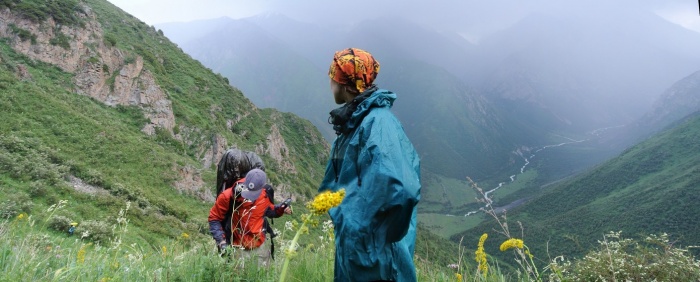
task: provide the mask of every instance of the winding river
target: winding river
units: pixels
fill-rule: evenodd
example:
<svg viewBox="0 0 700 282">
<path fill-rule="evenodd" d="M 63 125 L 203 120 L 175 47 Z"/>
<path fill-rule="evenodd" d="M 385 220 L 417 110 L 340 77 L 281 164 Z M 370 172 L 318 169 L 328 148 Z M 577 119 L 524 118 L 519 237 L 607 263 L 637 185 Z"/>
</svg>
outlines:
<svg viewBox="0 0 700 282">
<path fill-rule="evenodd" d="M 567 140 L 567 142 L 557 143 L 559 144 L 546 145 L 536 150 L 527 157 L 519 149 L 514 153 L 518 155 L 524 160 L 524 164 L 520 169 L 520 174 L 524 173 L 526 168 L 530 164 L 530 160 L 535 157 L 535 154 L 546 149 L 550 148 L 563 146 L 565 145 L 579 143 L 591 140 L 591 138 L 580 140 L 575 140 L 575 139 L 563 136 L 558 136 Z M 500 182 L 496 187 L 485 192 L 484 195 L 489 204 L 488 205 L 493 203 L 491 195 L 509 182 Z M 495 208 L 496 212 L 501 212 L 504 210 L 512 208 L 525 202 L 525 199 L 519 199 L 509 204 L 498 208 Z M 609 129 L 617 128 L 622 126 L 612 126 L 591 131 L 589 134 L 598 137 L 603 132 Z M 464 216 L 470 216 L 481 212 L 480 210 L 476 210 L 465 213 Z M 514 182 L 517 176 L 516 174 L 509 176 L 510 182 Z"/>
</svg>

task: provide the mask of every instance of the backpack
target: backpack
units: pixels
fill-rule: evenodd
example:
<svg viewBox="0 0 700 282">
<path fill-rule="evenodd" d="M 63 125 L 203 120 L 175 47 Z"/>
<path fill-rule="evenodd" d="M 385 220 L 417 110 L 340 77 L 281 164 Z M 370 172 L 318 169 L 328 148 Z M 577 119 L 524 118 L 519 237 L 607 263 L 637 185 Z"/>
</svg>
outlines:
<svg viewBox="0 0 700 282">
<path fill-rule="evenodd" d="M 262 160 L 258 155 L 253 152 L 242 151 L 238 149 L 233 148 L 226 151 L 223 155 L 217 166 L 217 170 L 216 197 L 227 188 L 232 186 L 239 179 L 244 178 L 249 171 L 255 168 L 262 169 L 264 172 L 265 168 Z"/>
</svg>

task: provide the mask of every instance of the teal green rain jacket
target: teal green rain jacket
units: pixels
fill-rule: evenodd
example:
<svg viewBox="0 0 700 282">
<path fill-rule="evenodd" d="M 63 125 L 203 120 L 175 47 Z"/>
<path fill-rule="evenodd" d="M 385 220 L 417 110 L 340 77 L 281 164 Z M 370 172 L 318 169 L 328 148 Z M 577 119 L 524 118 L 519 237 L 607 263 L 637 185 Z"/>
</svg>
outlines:
<svg viewBox="0 0 700 282">
<path fill-rule="evenodd" d="M 386 90 L 376 90 L 373 94 L 359 104 L 347 123 L 348 131 L 339 134 L 334 142 L 324 179 L 321 184 L 319 191 L 329 190 L 334 191 L 345 188 L 346 196 L 339 206 L 331 209 L 329 213 L 335 227 L 335 281 L 371 281 L 375 280 L 416 281 L 416 275 L 413 261 L 416 233 L 416 206 L 420 198 L 420 183 L 419 158 L 398 119 L 389 111 L 397 95 Z"/>
</svg>

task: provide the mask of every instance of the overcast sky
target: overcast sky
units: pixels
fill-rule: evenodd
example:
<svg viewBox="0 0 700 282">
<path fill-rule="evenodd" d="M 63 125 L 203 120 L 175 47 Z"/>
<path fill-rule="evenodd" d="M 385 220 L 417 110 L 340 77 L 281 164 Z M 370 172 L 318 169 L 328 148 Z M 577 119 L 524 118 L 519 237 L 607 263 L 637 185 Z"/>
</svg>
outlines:
<svg viewBox="0 0 700 282">
<path fill-rule="evenodd" d="M 339 21 L 351 23 L 358 19 L 400 15 L 437 29 L 450 29 L 461 33 L 467 37 L 480 35 L 504 28 L 531 12 L 539 12 L 564 14 L 585 11 L 599 11 L 603 9 L 613 9 L 621 13 L 620 17 L 624 17 L 624 12 L 629 9 L 645 9 L 656 13 L 673 22 L 700 33 L 700 14 L 697 1 L 693 0 L 586 0 L 458 0 L 357 0 L 352 2 L 321 0 L 202 0 L 198 1 L 184 0 L 107 0 L 150 25 L 172 22 L 186 22 L 201 19 L 211 19 L 225 16 L 236 19 L 267 13 L 281 13 L 297 20 L 316 23 Z"/>
</svg>

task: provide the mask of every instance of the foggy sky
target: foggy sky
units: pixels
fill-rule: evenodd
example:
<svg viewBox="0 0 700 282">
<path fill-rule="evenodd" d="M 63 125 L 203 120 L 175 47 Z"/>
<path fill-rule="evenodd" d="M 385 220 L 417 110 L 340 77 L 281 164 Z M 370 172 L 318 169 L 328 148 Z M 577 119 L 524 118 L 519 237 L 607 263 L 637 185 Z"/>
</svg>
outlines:
<svg viewBox="0 0 700 282">
<path fill-rule="evenodd" d="M 623 19 L 626 13 L 637 10 L 644 10 L 654 12 L 670 21 L 700 33 L 700 18 L 697 2 L 688 0 L 667 0 L 663 1 L 641 0 L 596 0 L 584 1 L 562 0 L 530 0 L 526 1 L 510 0 L 439 0 L 435 1 L 421 0 L 381 1 L 358 0 L 351 3 L 346 2 L 321 0 L 259 0 L 255 1 L 237 0 L 204 0 L 200 1 L 178 0 L 107 0 L 148 24 L 153 25 L 170 22 L 187 22 L 200 19 L 211 19 L 225 16 L 236 19 L 269 13 L 280 13 L 300 21 L 315 23 L 342 24 L 351 24 L 366 19 L 387 16 L 401 16 L 420 24 L 440 30 L 459 33 L 474 43 L 482 36 L 506 28 L 529 14 L 534 12 L 564 16 L 574 16 L 581 14 L 613 13 Z"/>
</svg>

